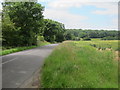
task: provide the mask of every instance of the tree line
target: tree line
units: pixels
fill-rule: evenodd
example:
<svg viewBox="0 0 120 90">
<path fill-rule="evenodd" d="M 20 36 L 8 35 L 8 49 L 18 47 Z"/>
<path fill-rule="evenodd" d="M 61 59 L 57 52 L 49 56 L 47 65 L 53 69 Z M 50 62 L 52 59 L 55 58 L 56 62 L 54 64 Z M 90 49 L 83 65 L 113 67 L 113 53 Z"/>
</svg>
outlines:
<svg viewBox="0 0 120 90">
<path fill-rule="evenodd" d="M 84 40 L 84 38 L 89 40 L 89 38 L 101 38 L 103 40 L 119 40 L 120 38 L 118 36 L 120 35 L 120 31 L 110 30 L 112 31 L 104 30 L 89 30 L 75 29 L 66 29 L 66 33 L 65 31 L 66 35 L 66 39 L 69 40 L 80 40 L 80 38 L 83 38 Z"/>
<path fill-rule="evenodd" d="M 2 13 L 2 45 L 5 46 L 12 46 L 16 47 L 21 46 L 26 46 L 37 45 L 37 41 L 40 40 L 47 41 L 52 43 L 57 42 L 61 42 L 65 40 L 80 40 L 80 38 L 85 38 L 89 40 L 89 38 L 102 38 L 103 40 L 112 39 L 118 39 L 118 31 L 114 31 L 98 30 L 91 30 L 73 29 L 65 29 L 64 23 L 63 25 L 62 23 L 49 19 L 44 19 L 43 13 L 45 7 L 44 7 L 36 2 L 4 2 L 6 3 L 2 3 L 3 8 Z"/>
<path fill-rule="evenodd" d="M 43 37 L 46 41 L 51 42 L 60 42 L 64 40 L 64 35 L 65 29 L 64 24 L 63 24 L 59 22 L 48 19 L 44 19 L 43 13 L 44 9 L 44 7 L 36 2 L 4 2 L 6 3 L 2 3 L 3 7 L 2 16 L 2 42 L 3 46 L 26 46 L 37 45 L 37 40 L 42 39 L 39 37 Z"/>
</svg>

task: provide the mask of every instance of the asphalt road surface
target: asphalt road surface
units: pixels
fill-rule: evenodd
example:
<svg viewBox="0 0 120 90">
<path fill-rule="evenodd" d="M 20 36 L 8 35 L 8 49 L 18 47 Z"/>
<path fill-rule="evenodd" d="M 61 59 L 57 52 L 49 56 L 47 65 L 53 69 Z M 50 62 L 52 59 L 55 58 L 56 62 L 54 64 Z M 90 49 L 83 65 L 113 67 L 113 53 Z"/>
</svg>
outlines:
<svg viewBox="0 0 120 90">
<path fill-rule="evenodd" d="M 45 58 L 53 51 L 54 47 L 55 47 L 59 44 L 49 44 L 51 45 L 47 45 L 45 46 L 39 47 L 32 49 L 19 52 L 3 56 L 2 57 L 2 88 L 18 88 L 28 79 L 29 79 L 36 70 L 40 69 L 40 68 L 42 65 Z"/>
</svg>

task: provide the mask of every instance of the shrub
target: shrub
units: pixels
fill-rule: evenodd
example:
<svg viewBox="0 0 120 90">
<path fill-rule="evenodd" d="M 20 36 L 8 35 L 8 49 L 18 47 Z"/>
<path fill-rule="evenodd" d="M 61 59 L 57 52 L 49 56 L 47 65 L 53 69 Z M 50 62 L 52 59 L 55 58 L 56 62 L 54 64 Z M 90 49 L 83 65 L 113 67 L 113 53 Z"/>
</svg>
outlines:
<svg viewBox="0 0 120 90">
<path fill-rule="evenodd" d="M 82 39 L 85 41 L 90 41 L 92 39 L 88 37 L 86 37 Z"/>
<path fill-rule="evenodd" d="M 119 38 L 118 37 L 114 37 L 108 36 L 109 37 L 104 37 L 100 40 L 118 40 Z"/>
<path fill-rule="evenodd" d="M 38 36 L 37 40 L 40 41 L 44 41 L 44 37 L 42 36 Z"/>
</svg>

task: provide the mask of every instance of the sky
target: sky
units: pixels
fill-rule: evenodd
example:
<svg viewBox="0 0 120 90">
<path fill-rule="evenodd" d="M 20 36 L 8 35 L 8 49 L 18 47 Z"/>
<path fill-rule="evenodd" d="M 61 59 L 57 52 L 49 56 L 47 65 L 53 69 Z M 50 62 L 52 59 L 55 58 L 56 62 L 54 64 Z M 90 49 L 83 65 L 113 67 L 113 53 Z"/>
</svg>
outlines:
<svg viewBox="0 0 120 90">
<path fill-rule="evenodd" d="M 44 18 L 49 19 L 50 19 L 63 23 L 67 29 L 93 29 L 102 30 L 100 29 L 109 30 L 118 30 L 118 0 L 83 0 L 85 1 L 81 0 L 38 0 L 38 3 L 42 4 L 42 6 L 45 6 L 45 11 L 43 12 Z"/>
<path fill-rule="evenodd" d="M 50 19 L 63 23 L 67 29 L 93 29 L 102 30 L 100 29 L 107 30 L 118 30 L 118 1 L 120 0 L 38 0 L 38 3 L 42 4 L 42 6 L 45 6 L 45 10 L 43 12 L 44 18 L 49 19 Z M 2 7 L 0 3 L 0 11 Z M 0 0 L 1 3 L 4 0 Z M 11 1 L 15 2 L 14 1 L 14 0 L 10 0 Z M 16 1 L 18 0 L 15 0 Z"/>
</svg>

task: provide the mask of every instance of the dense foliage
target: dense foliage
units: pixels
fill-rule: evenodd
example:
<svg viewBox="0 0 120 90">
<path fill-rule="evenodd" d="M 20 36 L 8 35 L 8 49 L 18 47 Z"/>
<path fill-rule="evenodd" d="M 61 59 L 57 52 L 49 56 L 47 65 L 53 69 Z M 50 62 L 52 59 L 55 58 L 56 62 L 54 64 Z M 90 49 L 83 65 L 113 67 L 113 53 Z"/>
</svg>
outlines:
<svg viewBox="0 0 120 90">
<path fill-rule="evenodd" d="M 117 34 L 120 34 L 120 32 L 116 31 L 112 31 L 102 30 L 89 30 L 75 29 L 67 29 L 66 34 L 66 39 L 69 40 L 75 40 L 73 39 L 77 37 L 78 38 L 87 38 L 85 37 L 89 38 L 87 37 L 92 38 L 103 38 L 104 41 L 104 39 L 107 40 L 118 40 L 119 38 L 118 37 L 119 35 Z"/>
<path fill-rule="evenodd" d="M 4 3 L 3 3 L 2 20 L 2 32 L 3 37 L 2 38 L 3 46 L 16 46 L 14 47 L 21 46 L 26 46 L 37 45 L 37 40 L 41 40 L 41 36 L 42 37 L 42 41 L 44 41 L 44 39 L 49 42 L 60 42 L 64 40 L 64 35 L 65 29 L 63 24 L 52 20 L 42 18 L 44 17 L 43 14 L 44 7 L 39 4 L 36 2 L 6 2 Z"/>
<path fill-rule="evenodd" d="M 14 2 L 16 3 L 11 2 L 9 3 L 3 3 L 3 19 L 2 17 L 3 25 L 3 45 L 7 45 L 12 46 L 12 45 L 17 46 L 25 46 L 36 45 L 37 40 L 37 36 L 41 29 L 40 29 L 42 24 L 41 24 L 43 17 L 42 13 L 43 9 L 43 7 L 41 5 L 34 2 Z"/>
<path fill-rule="evenodd" d="M 64 35 L 65 29 L 64 24 L 60 23 L 59 22 L 48 19 L 44 19 L 45 26 L 44 31 L 43 37 L 44 36 L 46 41 L 51 42 L 56 42 L 54 41 L 58 42 L 61 42 L 65 40 Z"/>
</svg>

